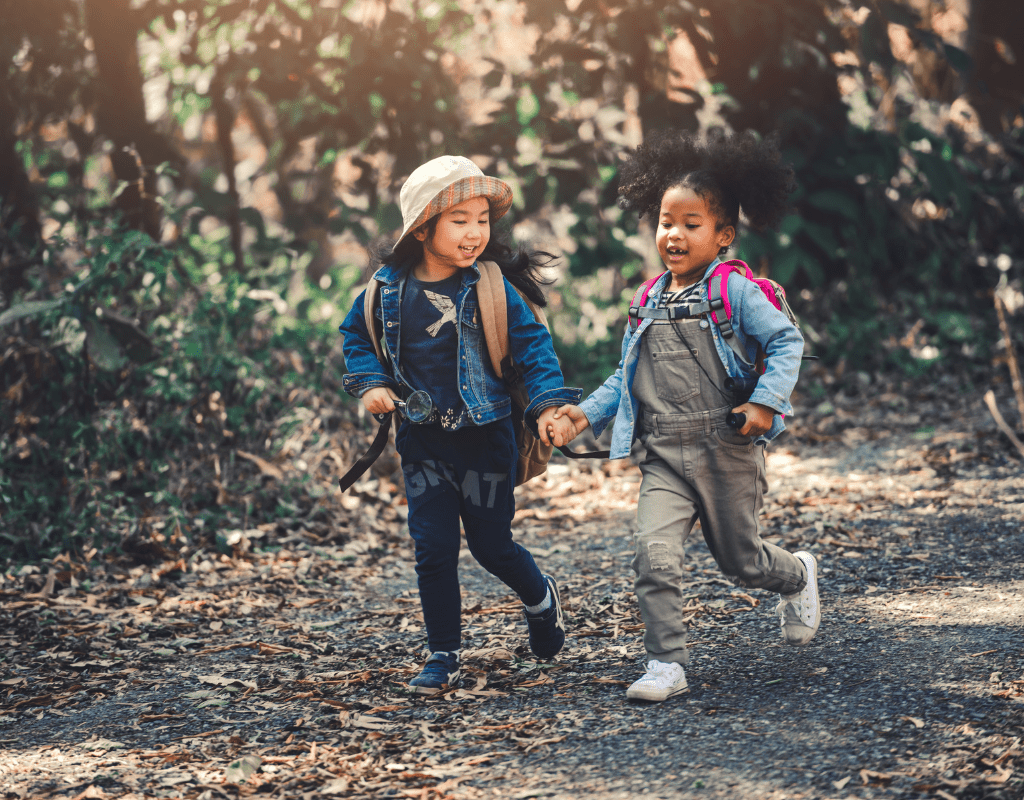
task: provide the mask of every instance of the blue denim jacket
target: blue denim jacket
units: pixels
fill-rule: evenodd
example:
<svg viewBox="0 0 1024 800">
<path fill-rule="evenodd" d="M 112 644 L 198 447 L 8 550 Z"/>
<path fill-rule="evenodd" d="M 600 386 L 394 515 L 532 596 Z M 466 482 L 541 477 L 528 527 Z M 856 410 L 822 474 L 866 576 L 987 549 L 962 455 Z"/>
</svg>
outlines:
<svg viewBox="0 0 1024 800">
<path fill-rule="evenodd" d="M 753 364 L 759 342 L 766 353 L 766 370 L 758 380 L 750 401 L 768 406 L 777 412 L 770 430 L 756 440 L 760 443 L 771 441 L 786 428 L 780 414 L 793 413 L 789 398 L 798 378 L 803 346 L 803 336 L 783 312 L 776 309 L 752 280 L 734 279 L 728 282 L 732 326 L 735 334 Z M 628 324 L 622 344 L 621 357 L 617 370 L 579 406 L 591 424 L 595 436 L 599 436 L 613 418 L 619 418 L 612 435 L 610 458 L 627 458 L 635 435 L 640 403 L 630 394 L 639 359 L 639 349 L 643 334 L 653 319 L 643 319 L 631 335 Z M 723 339 L 717 326 L 712 323 L 711 328 L 717 352 L 729 376 L 735 378 L 748 377 L 752 374 Z M 672 276 L 667 272 L 652 287 L 645 306 L 655 306 Z M 707 278 L 720 262 L 717 258 L 707 269 L 701 289 L 702 301 L 708 301 Z"/>
<path fill-rule="evenodd" d="M 505 384 L 494 372 L 488 353 L 474 288 L 481 274 L 475 264 L 463 270 L 461 284 L 456 297 L 459 338 L 458 361 L 455 365 L 461 396 L 475 424 L 482 425 L 511 415 L 511 399 Z M 523 373 L 530 401 L 525 411 L 525 418 L 535 424 L 537 415 L 547 407 L 580 402 L 581 389 L 564 387 L 564 381 L 547 328 L 535 319 L 529 307 L 512 286 L 505 280 L 510 351 L 516 364 Z M 403 385 L 408 386 L 397 367 L 382 365 L 378 359 L 364 319 L 364 291 L 358 296 L 340 328 L 344 338 L 343 349 L 348 372 L 343 377 L 343 388 L 357 398 L 371 388 L 385 386 L 400 393 Z M 373 276 L 383 283 L 377 314 L 382 323 L 386 348 L 393 365 L 401 364 L 400 341 L 401 299 L 407 272 L 385 263 Z"/>
</svg>

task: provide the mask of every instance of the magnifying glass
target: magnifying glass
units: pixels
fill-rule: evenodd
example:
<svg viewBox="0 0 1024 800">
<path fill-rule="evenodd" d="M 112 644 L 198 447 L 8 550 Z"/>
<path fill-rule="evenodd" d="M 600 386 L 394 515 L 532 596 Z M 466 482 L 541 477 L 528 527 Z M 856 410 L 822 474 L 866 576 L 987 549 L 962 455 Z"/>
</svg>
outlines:
<svg viewBox="0 0 1024 800">
<path fill-rule="evenodd" d="M 417 424 L 429 422 L 434 413 L 434 408 L 431 398 L 427 392 L 420 390 L 412 393 L 406 401 L 394 400 L 395 408 L 412 423 Z M 373 414 L 379 422 L 384 422 L 391 412 L 380 414 Z"/>
<path fill-rule="evenodd" d="M 424 391 L 415 391 L 410 395 L 406 401 L 395 401 L 396 408 L 412 423 L 417 424 L 425 422 L 429 419 L 434 409 L 432 401 L 429 395 Z"/>
</svg>

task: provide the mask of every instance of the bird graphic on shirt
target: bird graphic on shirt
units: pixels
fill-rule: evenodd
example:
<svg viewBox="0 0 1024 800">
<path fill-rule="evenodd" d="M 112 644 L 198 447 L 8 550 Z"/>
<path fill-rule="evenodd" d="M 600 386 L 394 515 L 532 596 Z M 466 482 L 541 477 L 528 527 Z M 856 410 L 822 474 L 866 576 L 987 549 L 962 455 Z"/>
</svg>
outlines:
<svg viewBox="0 0 1024 800">
<path fill-rule="evenodd" d="M 435 337 L 445 323 L 450 321 L 454 323 L 456 320 L 456 310 L 454 302 L 450 297 L 427 290 L 424 293 L 431 304 L 442 313 L 442 317 L 436 322 L 429 326 L 426 331 L 431 337 Z"/>
</svg>

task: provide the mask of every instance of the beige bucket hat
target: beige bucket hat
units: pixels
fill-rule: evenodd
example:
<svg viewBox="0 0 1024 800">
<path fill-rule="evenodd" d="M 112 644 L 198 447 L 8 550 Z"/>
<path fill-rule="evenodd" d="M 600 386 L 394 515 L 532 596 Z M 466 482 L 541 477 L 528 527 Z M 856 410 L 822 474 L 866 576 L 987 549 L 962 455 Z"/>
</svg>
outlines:
<svg viewBox="0 0 1024 800">
<path fill-rule="evenodd" d="M 503 216 L 511 207 L 513 196 L 511 187 L 502 180 L 487 176 L 468 158 L 457 156 L 441 156 L 422 165 L 413 171 L 400 190 L 399 203 L 403 218 L 403 230 L 398 242 L 402 241 L 409 233 L 434 216 L 469 199 L 486 196 L 490 204 L 490 217 L 492 222 Z"/>
</svg>

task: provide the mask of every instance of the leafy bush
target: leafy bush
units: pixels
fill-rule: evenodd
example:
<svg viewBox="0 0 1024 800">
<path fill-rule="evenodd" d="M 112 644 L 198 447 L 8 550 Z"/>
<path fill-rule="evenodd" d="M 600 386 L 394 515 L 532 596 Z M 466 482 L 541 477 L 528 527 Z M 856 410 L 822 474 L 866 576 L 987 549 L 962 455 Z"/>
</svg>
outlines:
<svg viewBox="0 0 1024 800">
<path fill-rule="evenodd" d="M 48 290 L 40 281 L 0 315 L 0 556 L 36 558 L 59 551 L 120 546 L 157 525 L 170 545 L 182 546 L 244 516 L 252 525 L 289 515 L 324 492 L 305 476 L 286 477 L 280 490 L 267 491 L 255 467 L 238 453 L 259 453 L 258 459 L 272 460 L 290 431 L 286 416 L 323 391 L 337 389 L 328 369 L 339 314 L 322 314 L 323 289 L 306 286 L 296 304 L 303 314 L 291 317 L 284 299 L 291 279 L 291 259 L 270 260 L 267 267 L 243 280 L 206 236 L 200 247 L 166 248 L 135 231 L 117 228 L 92 233 L 81 247 L 80 281 L 43 300 Z"/>
</svg>

